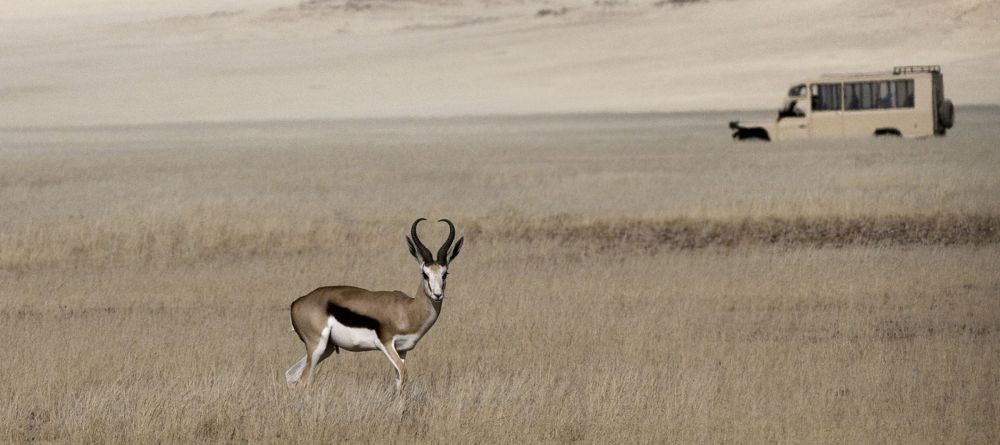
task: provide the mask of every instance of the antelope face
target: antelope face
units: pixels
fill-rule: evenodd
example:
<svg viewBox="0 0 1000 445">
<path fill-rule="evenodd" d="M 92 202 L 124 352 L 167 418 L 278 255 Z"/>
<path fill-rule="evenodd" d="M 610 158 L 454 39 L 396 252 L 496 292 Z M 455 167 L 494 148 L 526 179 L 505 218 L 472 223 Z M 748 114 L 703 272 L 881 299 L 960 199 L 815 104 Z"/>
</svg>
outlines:
<svg viewBox="0 0 1000 445">
<path fill-rule="evenodd" d="M 449 264 L 457 257 L 463 244 L 464 238 L 460 238 L 452 249 L 452 243 L 455 238 L 455 227 L 448 219 L 439 220 L 448 224 L 449 228 L 449 236 L 439 250 L 436 259 L 420 240 L 417 234 L 417 225 L 425 219 L 421 218 L 415 221 L 411 228 L 411 237 L 406 238 L 410 254 L 415 258 L 420 266 L 423 280 L 422 285 L 424 293 L 432 300 L 436 302 L 443 301 Z"/>
<path fill-rule="evenodd" d="M 446 279 L 448 274 L 447 270 L 447 266 L 436 264 L 423 264 L 421 268 L 423 279 L 424 291 L 433 301 L 441 301 L 444 297 L 444 292 L 446 285 Z"/>
</svg>

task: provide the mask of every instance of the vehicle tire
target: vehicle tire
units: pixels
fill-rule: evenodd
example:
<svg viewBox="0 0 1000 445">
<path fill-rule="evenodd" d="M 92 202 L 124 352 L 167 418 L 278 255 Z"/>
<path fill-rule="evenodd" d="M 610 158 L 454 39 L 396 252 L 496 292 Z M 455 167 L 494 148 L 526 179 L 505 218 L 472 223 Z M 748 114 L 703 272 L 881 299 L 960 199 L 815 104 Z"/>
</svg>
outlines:
<svg viewBox="0 0 1000 445">
<path fill-rule="evenodd" d="M 875 131 L 874 134 L 875 137 L 902 137 L 901 133 L 898 129 L 892 128 L 880 128 Z"/>
<path fill-rule="evenodd" d="M 940 105 L 938 111 L 938 117 L 939 123 L 946 129 L 951 129 L 954 123 L 954 107 L 952 101 L 945 99 Z"/>
</svg>

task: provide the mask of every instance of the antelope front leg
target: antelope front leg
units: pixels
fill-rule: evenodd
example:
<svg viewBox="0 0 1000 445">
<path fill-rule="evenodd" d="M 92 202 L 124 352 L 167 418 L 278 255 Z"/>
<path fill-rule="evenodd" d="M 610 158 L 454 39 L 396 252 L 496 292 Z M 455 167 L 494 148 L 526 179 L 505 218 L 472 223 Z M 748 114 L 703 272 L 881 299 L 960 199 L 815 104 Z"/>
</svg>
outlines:
<svg viewBox="0 0 1000 445">
<path fill-rule="evenodd" d="M 406 377 L 405 364 L 403 360 L 396 351 L 392 339 L 390 341 L 383 343 L 381 348 L 397 372 L 396 387 L 397 391 L 401 391 L 403 385 Z"/>
</svg>

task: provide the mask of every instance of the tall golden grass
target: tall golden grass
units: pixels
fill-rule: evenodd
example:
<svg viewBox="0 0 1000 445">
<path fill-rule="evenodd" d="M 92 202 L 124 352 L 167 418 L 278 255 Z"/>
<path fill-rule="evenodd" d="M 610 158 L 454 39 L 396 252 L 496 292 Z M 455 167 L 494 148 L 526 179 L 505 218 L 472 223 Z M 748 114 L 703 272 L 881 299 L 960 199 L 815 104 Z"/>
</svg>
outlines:
<svg viewBox="0 0 1000 445">
<path fill-rule="evenodd" d="M 997 443 L 1000 390 L 1000 186 L 995 109 L 981 109 L 943 139 L 733 145 L 726 137 L 722 116 L 601 116 L 394 121 L 273 123 L 0 131 L 0 333 L 5 341 L 0 358 L 0 441 L 101 442 L 592 442 Z M 287 389 L 281 373 L 304 352 L 288 325 L 289 301 L 321 285 L 350 284 L 379 289 L 415 290 L 420 277 L 402 242 L 410 221 L 418 216 L 453 218 L 468 240 L 453 268 L 442 318 L 409 357 L 410 385 L 396 395 L 390 365 L 380 354 L 337 354 L 322 365 L 312 390 Z M 427 224 L 428 245 L 442 238 L 445 228 Z"/>
</svg>

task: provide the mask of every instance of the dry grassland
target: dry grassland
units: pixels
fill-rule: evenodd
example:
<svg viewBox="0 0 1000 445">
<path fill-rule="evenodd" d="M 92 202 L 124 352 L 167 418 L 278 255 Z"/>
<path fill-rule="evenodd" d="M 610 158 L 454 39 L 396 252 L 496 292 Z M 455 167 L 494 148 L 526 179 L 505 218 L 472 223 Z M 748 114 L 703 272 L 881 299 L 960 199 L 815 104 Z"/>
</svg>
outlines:
<svg viewBox="0 0 1000 445">
<path fill-rule="evenodd" d="M 1000 150 L 1000 109 L 965 109 L 954 132 L 946 138 L 734 145 L 726 138 L 725 115 L 657 115 L 233 124 L 0 131 L 0 390 L 0 442 L 342 442 L 519 443 L 523 442 L 750 443 L 997 443 L 1000 439 Z M 282 372 L 303 353 L 288 325 L 287 304 L 319 285 L 342 284 L 411 291 L 420 279 L 402 240 L 414 217 L 452 218 L 468 239 L 454 267 L 442 318 L 408 359 L 410 385 L 397 397 L 390 364 L 380 354 L 337 354 L 323 364 L 312 392 L 285 388 Z M 443 239 L 444 227 L 426 226 L 428 245 Z"/>
</svg>

